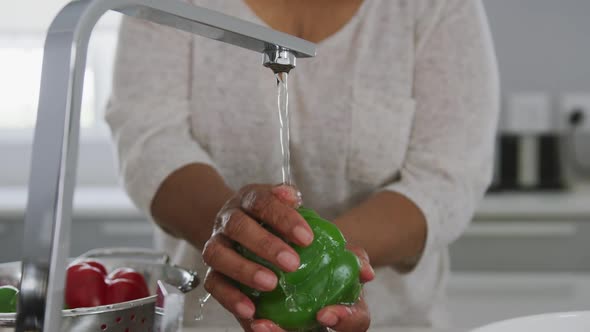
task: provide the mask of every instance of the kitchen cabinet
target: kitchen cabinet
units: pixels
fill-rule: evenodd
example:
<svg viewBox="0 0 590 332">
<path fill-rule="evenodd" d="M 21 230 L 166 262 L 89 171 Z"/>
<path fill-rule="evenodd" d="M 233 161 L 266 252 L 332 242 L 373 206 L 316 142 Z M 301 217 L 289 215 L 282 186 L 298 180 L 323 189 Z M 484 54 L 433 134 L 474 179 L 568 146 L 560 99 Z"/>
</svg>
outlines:
<svg viewBox="0 0 590 332">
<path fill-rule="evenodd" d="M 479 208 L 471 225 L 464 235 L 450 247 L 454 270 L 485 271 L 590 271 L 590 244 L 587 240 L 590 236 L 590 187 L 582 186 L 570 192 L 556 193 L 508 193 L 487 195 Z"/>
<path fill-rule="evenodd" d="M 541 313 L 590 310 L 590 305 L 587 301 L 590 297 L 590 273 L 552 272 L 454 272 L 448 288 L 449 308 L 452 316 L 453 326 L 468 328 L 484 325 L 494 321 Z"/>
<path fill-rule="evenodd" d="M 539 219 L 535 221 L 487 220 L 479 220 L 474 223 L 462 238 L 454 243 L 451 247 L 453 269 L 459 271 L 537 271 L 541 272 L 554 271 L 590 271 L 590 220 L 590 216 L 587 220 Z"/>
<path fill-rule="evenodd" d="M 590 241 L 590 190 L 582 189 L 571 193 L 497 194 L 487 196 L 466 233 L 451 246 L 452 267 L 453 271 L 448 290 L 449 306 L 455 326 L 471 328 L 499 320 L 540 313 L 585 310 L 590 309 L 587 298 L 590 298 Z"/>
</svg>

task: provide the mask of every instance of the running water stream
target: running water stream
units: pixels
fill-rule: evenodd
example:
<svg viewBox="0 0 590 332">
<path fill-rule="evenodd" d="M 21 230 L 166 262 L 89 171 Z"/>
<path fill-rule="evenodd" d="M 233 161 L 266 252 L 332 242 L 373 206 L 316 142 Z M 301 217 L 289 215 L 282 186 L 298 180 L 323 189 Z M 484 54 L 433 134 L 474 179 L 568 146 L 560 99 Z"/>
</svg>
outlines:
<svg viewBox="0 0 590 332">
<path fill-rule="evenodd" d="M 293 185 L 290 161 L 290 128 L 288 104 L 288 76 L 287 72 L 277 72 L 275 75 L 277 80 L 278 94 L 278 101 L 279 123 L 280 125 L 279 130 L 282 159 L 282 183 L 289 185 Z"/>
<path fill-rule="evenodd" d="M 282 159 L 282 183 L 290 186 L 294 185 L 291 172 L 290 155 L 290 122 L 288 104 L 288 72 L 277 72 L 275 74 L 277 81 L 278 99 L 279 127 L 279 131 Z M 293 310 L 297 310 L 298 308 L 297 302 L 295 297 L 297 293 L 296 287 L 287 283 L 285 278 L 279 278 L 279 285 L 286 296 L 286 306 Z M 307 294 L 299 294 L 299 297 L 303 297 Z"/>
</svg>

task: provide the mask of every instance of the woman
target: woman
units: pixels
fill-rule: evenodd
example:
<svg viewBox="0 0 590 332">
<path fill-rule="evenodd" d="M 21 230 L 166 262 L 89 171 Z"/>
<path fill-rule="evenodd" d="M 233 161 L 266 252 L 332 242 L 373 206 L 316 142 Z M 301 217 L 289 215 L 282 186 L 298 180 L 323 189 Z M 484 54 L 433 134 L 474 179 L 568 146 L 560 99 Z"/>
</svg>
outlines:
<svg viewBox="0 0 590 332">
<path fill-rule="evenodd" d="M 292 169 L 306 205 L 336 223 L 350 243 L 364 249 L 376 271 L 376 276 L 365 261 L 362 280 L 376 279 L 365 286 L 365 298 L 371 310 L 373 325 L 446 326 L 445 286 L 449 272 L 448 245 L 464 231 L 490 180 L 498 105 L 497 71 L 489 32 L 481 1 L 471 0 L 249 0 L 231 1 L 197 0 L 193 3 L 304 38 L 318 44 L 318 57 L 301 61 L 289 77 Z M 271 72 L 261 67 L 259 54 L 151 24 L 125 19 L 121 31 L 112 102 L 107 117 L 117 144 L 122 175 L 127 189 L 134 202 L 159 225 L 155 243 L 175 256 L 176 263 L 202 269 L 200 254 L 204 247 L 205 262 L 212 268 L 204 285 L 218 302 L 239 319 L 244 328 L 259 331 L 279 331 L 270 321 L 251 321 L 255 306 L 228 281 L 234 279 L 264 291 L 276 287 L 276 275 L 236 254 L 231 244 L 238 242 L 287 271 L 297 268 L 298 258 L 286 243 L 259 227 L 258 220 L 267 223 L 288 240 L 304 245 L 313 239 L 308 227 L 294 211 L 298 197 L 293 187 L 269 185 L 279 182 L 280 162 L 275 82 Z M 362 301 L 351 309 L 341 306 L 327 307 L 318 314 L 318 321 L 338 331 L 364 331 L 370 316 Z M 219 316 L 218 303 L 210 303 L 205 314 L 207 324 L 221 326 L 230 323 Z"/>
</svg>

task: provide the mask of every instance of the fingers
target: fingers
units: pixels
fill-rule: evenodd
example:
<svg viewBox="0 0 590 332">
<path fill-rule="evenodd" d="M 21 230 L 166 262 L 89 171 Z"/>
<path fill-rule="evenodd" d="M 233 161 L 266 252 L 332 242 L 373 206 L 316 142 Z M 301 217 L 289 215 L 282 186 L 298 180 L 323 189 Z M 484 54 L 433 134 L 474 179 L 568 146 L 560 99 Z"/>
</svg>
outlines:
<svg viewBox="0 0 590 332">
<path fill-rule="evenodd" d="M 272 321 L 260 319 L 261 320 L 256 320 L 250 323 L 250 328 L 255 332 L 285 332 L 285 330 L 284 330 L 272 322 Z"/>
<path fill-rule="evenodd" d="M 233 244 L 237 242 L 254 253 L 255 255 L 264 259 L 288 272 L 295 271 L 299 266 L 299 258 L 296 251 L 284 241 L 290 241 L 301 246 L 309 245 L 313 240 L 313 233 L 308 225 L 295 209 L 300 205 L 301 198 L 297 190 L 287 186 L 274 187 L 261 185 L 251 185 L 246 187 L 223 207 L 219 215 L 212 235 L 203 251 L 203 259 L 210 268 L 206 278 L 204 288 L 225 308 L 237 317 L 246 331 L 284 331 L 271 323 L 259 323 L 257 327 L 249 325 L 256 311 L 253 302 L 234 285 L 232 280 L 261 291 L 271 291 L 277 286 L 278 278 L 271 270 L 247 259 L 237 252 Z M 260 222 L 272 228 L 272 232 L 259 224 Z"/>
<path fill-rule="evenodd" d="M 360 261 L 361 262 L 360 277 L 361 282 L 364 283 L 371 281 L 375 278 L 375 273 L 370 263 L 369 257 L 365 250 L 359 247 L 352 245 L 348 245 L 346 248 L 356 254 Z"/>
<path fill-rule="evenodd" d="M 269 320 L 259 319 L 261 320 L 242 319 L 238 319 L 239 323 L 245 332 L 286 332 L 284 330 Z"/>
<path fill-rule="evenodd" d="M 240 210 L 234 209 L 226 212 L 222 217 L 227 219 L 224 223 L 225 225 L 222 230 L 222 233 L 232 240 L 237 242 L 255 254 L 287 272 L 294 272 L 299 266 L 300 260 L 295 250 L 282 240 L 265 229 L 257 222 Z"/>
<path fill-rule="evenodd" d="M 261 291 L 271 291 L 276 287 L 278 280 L 276 276 L 272 271 L 243 257 L 234 250 L 229 241 L 220 234 L 214 236 L 206 243 L 203 253 L 203 258 L 206 264 L 214 270 L 236 281 Z"/>
<path fill-rule="evenodd" d="M 251 300 L 242 293 L 229 282 L 224 276 L 213 270 L 208 271 L 204 284 L 204 288 L 227 310 L 237 317 L 244 319 L 252 319 L 255 312 L 255 307 Z"/>
<path fill-rule="evenodd" d="M 262 186 L 247 186 L 242 192 L 241 207 L 245 213 L 255 219 L 268 225 L 289 241 L 293 242 L 301 246 L 308 246 L 313 240 L 313 232 L 305 220 L 294 208 L 283 203 L 268 187 Z M 285 189 L 275 189 L 281 191 Z"/>
<path fill-rule="evenodd" d="M 370 325 L 370 316 L 367 305 L 362 297 L 354 306 L 337 305 L 326 307 L 319 311 L 317 315 L 317 320 L 323 325 L 339 332 L 360 332 L 367 331 Z"/>
</svg>

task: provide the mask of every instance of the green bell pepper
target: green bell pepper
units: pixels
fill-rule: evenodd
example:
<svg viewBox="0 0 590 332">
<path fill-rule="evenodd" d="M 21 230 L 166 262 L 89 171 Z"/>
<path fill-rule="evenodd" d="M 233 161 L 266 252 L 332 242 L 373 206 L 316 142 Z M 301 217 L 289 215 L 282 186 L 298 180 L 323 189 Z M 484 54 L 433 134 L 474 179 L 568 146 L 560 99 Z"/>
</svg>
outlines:
<svg viewBox="0 0 590 332">
<path fill-rule="evenodd" d="M 314 241 L 307 248 L 291 244 L 300 257 L 300 265 L 297 271 L 287 273 L 282 271 L 267 261 L 255 255 L 244 247 L 238 246 L 238 251 L 245 257 L 271 269 L 277 275 L 280 285 L 271 292 L 260 292 L 244 285 L 240 285 L 241 290 L 253 300 L 256 306 L 256 317 L 271 320 L 286 330 L 307 331 L 314 330 L 320 326 L 316 319 L 317 312 L 324 307 L 336 304 L 353 304 L 359 297 L 362 286 L 359 280 L 360 262 L 357 256 L 345 248 L 347 242 L 337 227 L 330 222 L 322 218 L 311 209 L 301 208 L 298 211 L 308 223 L 314 234 Z"/>
<path fill-rule="evenodd" d="M 18 289 L 12 286 L 0 286 L 0 313 L 12 313 L 16 312 L 17 308 L 18 293 Z"/>
</svg>

